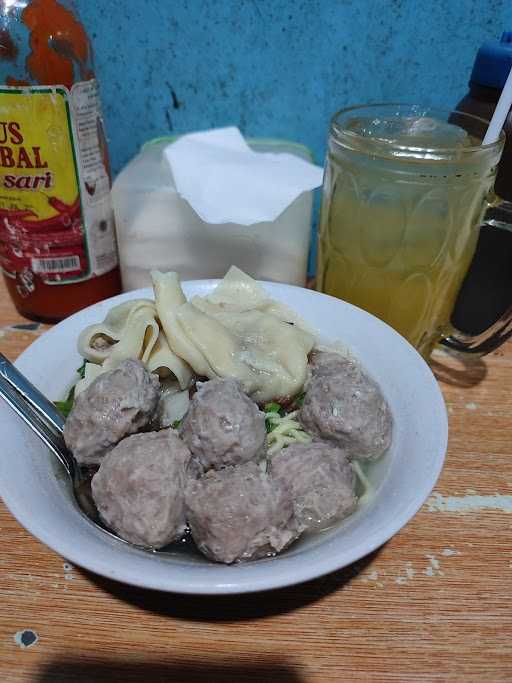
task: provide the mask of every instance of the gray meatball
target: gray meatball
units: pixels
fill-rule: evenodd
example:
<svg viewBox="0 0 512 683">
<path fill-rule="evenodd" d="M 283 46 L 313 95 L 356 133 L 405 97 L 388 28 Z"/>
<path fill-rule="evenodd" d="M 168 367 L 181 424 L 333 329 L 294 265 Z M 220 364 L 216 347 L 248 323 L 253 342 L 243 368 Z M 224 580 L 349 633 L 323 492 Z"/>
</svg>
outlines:
<svg viewBox="0 0 512 683">
<path fill-rule="evenodd" d="M 265 416 L 254 402 L 246 396 L 237 380 L 228 378 L 211 380 L 199 386 L 181 426 L 180 434 L 194 456 L 198 459 L 205 470 L 210 468 L 219 469 L 226 466 L 236 465 L 259 459 L 264 455 L 266 442 Z"/>
<path fill-rule="evenodd" d="M 294 502 L 296 516 L 300 524 L 309 529 L 325 527 L 344 518 L 353 512 L 357 504 L 357 498 L 355 494 L 355 476 L 351 466 L 343 450 L 329 443 L 320 441 L 306 444 L 298 443 L 291 444 L 273 456 L 271 463 L 272 476 L 290 486 Z"/>
<path fill-rule="evenodd" d="M 89 387 L 77 396 L 72 410 L 65 423 L 64 432 L 65 442 L 80 465 L 94 465 L 100 463 L 107 450 L 126 436 L 142 429 L 148 425 L 156 409 L 160 394 L 158 377 L 148 372 L 139 360 L 125 360 L 115 369 L 104 373 L 94 380 Z"/>
<path fill-rule="evenodd" d="M 184 492 L 187 477 L 186 471 L 190 458 L 190 451 L 173 430 L 167 430 L 133 435 L 124 439 L 105 456 L 99 469 L 92 479 L 92 495 L 103 522 L 120 536 L 131 543 L 150 548 L 160 548 L 181 537 L 186 527 Z"/>
<path fill-rule="evenodd" d="M 211 470 L 197 480 L 190 479 L 186 491 L 186 504 L 188 521 L 196 545 L 208 557 L 219 562 L 230 563 L 272 556 L 281 551 L 299 536 L 300 529 L 295 518 L 293 504 L 289 487 L 263 473 L 255 462 L 234 467 L 228 467 L 219 471 Z"/>
<path fill-rule="evenodd" d="M 364 459 L 375 458 L 383 454 L 390 445 L 392 436 L 392 418 L 390 410 L 379 387 L 374 380 L 369 377 L 355 361 L 333 354 L 326 354 L 325 362 L 321 361 L 324 354 L 316 354 L 311 368 L 312 374 L 307 386 L 304 402 L 298 417 L 306 430 L 312 434 L 341 446 L 349 456 Z"/>
<path fill-rule="evenodd" d="M 322 376 L 326 376 L 330 374 L 335 374 L 340 371 L 340 366 L 347 360 L 337 352 L 315 351 L 309 356 L 308 368 L 310 376 L 315 377 Z"/>
</svg>

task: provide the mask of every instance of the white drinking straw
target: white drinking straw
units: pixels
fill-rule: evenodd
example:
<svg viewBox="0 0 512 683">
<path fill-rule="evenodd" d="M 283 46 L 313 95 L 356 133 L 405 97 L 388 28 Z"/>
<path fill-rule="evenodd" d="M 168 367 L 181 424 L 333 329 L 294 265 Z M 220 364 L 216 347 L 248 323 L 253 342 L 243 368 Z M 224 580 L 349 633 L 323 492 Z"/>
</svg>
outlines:
<svg viewBox="0 0 512 683">
<path fill-rule="evenodd" d="M 512 105 L 512 66 L 504 86 L 493 115 L 484 138 L 482 144 L 490 144 L 497 141 L 508 114 Z"/>
</svg>

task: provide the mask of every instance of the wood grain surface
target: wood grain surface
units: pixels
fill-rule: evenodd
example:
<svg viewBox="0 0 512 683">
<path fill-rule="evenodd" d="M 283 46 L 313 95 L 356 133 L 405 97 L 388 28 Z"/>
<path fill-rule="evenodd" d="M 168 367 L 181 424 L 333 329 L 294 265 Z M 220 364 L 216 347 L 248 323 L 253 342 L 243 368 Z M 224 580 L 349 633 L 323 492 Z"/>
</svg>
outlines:
<svg viewBox="0 0 512 683">
<path fill-rule="evenodd" d="M 441 355 L 432 363 L 447 402 L 450 425 L 449 447 L 444 471 L 430 499 L 410 523 L 381 549 L 346 569 L 293 588 L 243 597 L 196 598 L 135 589 L 99 577 L 72 566 L 33 538 L 0 505 L 0 683 L 164 683 L 272 681 L 277 683 L 386 682 L 512 683 L 512 556 L 511 533 L 512 509 L 512 344 L 468 367 Z M 0 292 L 0 350 L 13 359 L 46 328 L 28 323 L 16 314 L 3 288 Z"/>
</svg>

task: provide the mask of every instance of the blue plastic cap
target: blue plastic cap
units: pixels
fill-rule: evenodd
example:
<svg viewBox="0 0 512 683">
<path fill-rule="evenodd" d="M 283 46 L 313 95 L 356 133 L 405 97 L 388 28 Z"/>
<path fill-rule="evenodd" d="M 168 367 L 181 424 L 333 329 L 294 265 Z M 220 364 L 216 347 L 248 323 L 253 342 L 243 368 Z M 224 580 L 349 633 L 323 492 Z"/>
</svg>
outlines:
<svg viewBox="0 0 512 683">
<path fill-rule="evenodd" d="M 484 43 L 478 51 L 474 64 L 471 76 L 470 81 L 477 84 L 498 89 L 502 89 L 512 66 L 512 31 L 505 31 L 502 35 L 500 42 L 495 41 Z"/>
</svg>

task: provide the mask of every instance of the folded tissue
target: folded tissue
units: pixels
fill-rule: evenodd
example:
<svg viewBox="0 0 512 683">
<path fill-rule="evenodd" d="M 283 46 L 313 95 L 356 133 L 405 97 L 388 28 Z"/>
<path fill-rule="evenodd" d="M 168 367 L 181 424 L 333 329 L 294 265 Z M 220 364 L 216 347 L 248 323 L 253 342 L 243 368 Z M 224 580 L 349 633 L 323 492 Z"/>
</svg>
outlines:
<svg viewBox="0 0 512 683">
<path fill-rule="evenodd" d="M 182 198 L 186 200 L 204 222 L 212 224 L 234 223 L 247 226 L 263 222 L 272 222 L 300 195 L 321 185 L 323 172 L 321 168 L 293 154 L 285 153 L 256 152 L 251 149 L 240 132 L 235 126 L 184 135 L 164 149 L 164 157 L 170 166 L 177 191 Z"/>
</svg>

